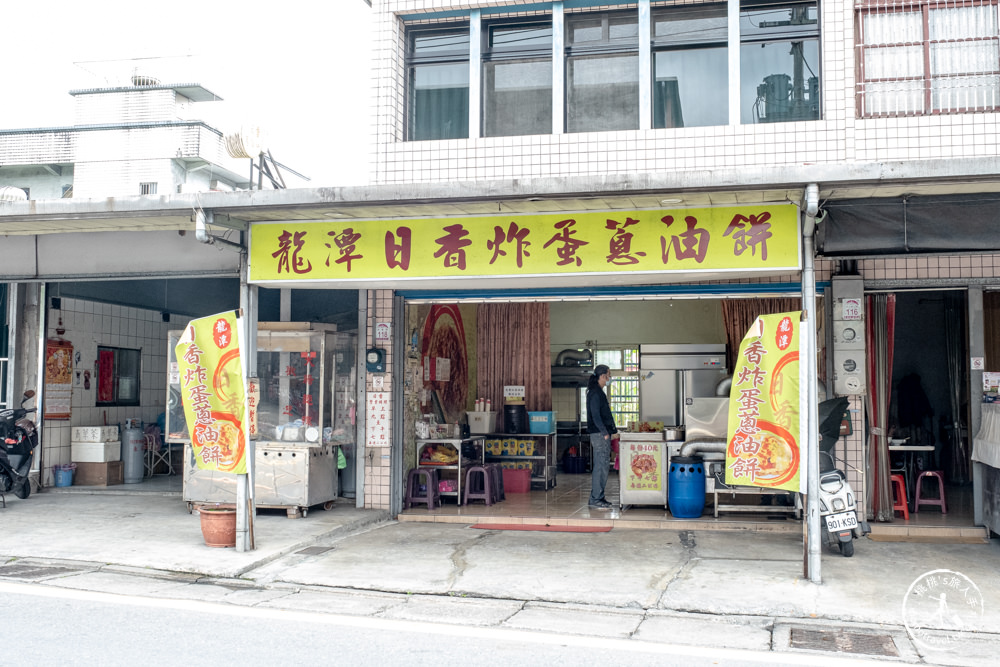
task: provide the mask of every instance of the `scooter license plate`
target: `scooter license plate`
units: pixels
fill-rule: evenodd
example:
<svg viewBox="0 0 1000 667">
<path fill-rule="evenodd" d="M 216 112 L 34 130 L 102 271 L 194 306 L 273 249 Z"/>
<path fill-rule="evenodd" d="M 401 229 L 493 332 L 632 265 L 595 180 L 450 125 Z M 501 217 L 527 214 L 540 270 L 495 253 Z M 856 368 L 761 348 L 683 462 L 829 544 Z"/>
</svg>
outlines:
<svg viewBox="0 0 1000 667">
<path fill-rule="evenodd" d="M 858 524 L 857 516 L 855 511 L 850 511 L 829 515 L 825 517 L 826 524 L 828 531 L 833 532 L 857 528 Z"/>
</svg>

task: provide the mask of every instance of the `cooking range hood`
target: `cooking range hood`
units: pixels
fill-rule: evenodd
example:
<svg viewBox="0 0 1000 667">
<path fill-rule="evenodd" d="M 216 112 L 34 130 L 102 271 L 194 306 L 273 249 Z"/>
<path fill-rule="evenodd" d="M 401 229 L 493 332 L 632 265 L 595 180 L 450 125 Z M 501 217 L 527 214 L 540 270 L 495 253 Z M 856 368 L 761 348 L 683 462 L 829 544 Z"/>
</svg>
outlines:
<svg viewBox="0 0 1000 667">
<path fill-rule="evenodd" d="M 565 349 L 558 354 L 555 363 L 551 368 L 551 386 L 556 387 L 586 387 L 593 368 L 593 356 L 590 350 Z"/>
</svg>

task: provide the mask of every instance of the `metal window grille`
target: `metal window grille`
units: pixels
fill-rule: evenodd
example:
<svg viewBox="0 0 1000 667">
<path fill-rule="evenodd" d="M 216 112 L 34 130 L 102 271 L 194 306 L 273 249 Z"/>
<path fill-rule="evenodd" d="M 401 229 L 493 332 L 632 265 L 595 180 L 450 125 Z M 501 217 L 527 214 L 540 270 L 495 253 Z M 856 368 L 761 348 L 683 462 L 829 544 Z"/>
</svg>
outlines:
<svg viewBox="0 0 1000 667">
<path fill-rule="evenodd" d="M 858 0 L 856 6 L 857 92 L 858 114 L 864 117 L 896 116 L 995 111 L 1000 105 L 1000 35 L 998 31 L 997 0 Z"/>
<path fill-rule="evenodd" d="M 610 406 L 616 425 L 621 429 L 627 428 L 629 421 L 638 421 L 639 411 L 639 382 L 638 371 L 639 349 L 628 348 L 596 350 L 594 365 L 605 364 L 615 373 L 606 387 Z M 586 388 L 581 388 L 581 420 L 587 420 L 586 402 Z"/>
<path fill-rule="evenodd" d="M 147 182 L 145 183 L 140 183 L 140 195 L 153 195 L 157 194 L 157 182 Z"/>
</svg>

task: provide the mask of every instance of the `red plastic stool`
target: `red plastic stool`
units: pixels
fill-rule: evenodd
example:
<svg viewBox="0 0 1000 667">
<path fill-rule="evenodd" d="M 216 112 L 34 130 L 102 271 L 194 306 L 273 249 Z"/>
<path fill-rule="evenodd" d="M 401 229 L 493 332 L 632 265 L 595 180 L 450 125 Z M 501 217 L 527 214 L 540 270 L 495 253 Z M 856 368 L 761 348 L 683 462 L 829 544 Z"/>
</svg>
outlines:
<svg viewBox="0 0 1000 667">
<path fill-rule="evenodd" d="M 921 505 L 935 505 L 940 507 L 942 515 L 947 513 L 945 497 L 945 487 L 943 479 L 943 475 L 941 471 L 924 471 L 917 477 L 914 507 L 914 513 L 918 513 Z M 939 496 L 936 498 L 924 498 L 922 495 L 922 482 L 925 477 L 932 478 L 936 478 L 938 482 Z"/>
<path fill-rule="evenodd" d="M 468 505 L 470 500 L 483 500 L 487 506 L 493 504 L 494 500 L 494 491 L 489 470 L 484 466 L 470 466 L 466 473 L 464 492 L 464 504 Z"/>
<path fill-rule="evenodd" d="M 905 520 L 909 520 L 909 515 L 905 479 L 903 475 L 894 474 L 890 477 L 893 493 L 893 511 L 901 511 Z"/>
<path fill-rule="evenodd" d="M 433 510 L 441 502 L 439 489 L 438 470 L 431 468 L 424 468 L 418 467 L 410 470 L 407 477 L 406 492 L 404 503 L 404 509 L 409 508 L 416 503 L 426 503 L 429 510 Z"/>
</svg>

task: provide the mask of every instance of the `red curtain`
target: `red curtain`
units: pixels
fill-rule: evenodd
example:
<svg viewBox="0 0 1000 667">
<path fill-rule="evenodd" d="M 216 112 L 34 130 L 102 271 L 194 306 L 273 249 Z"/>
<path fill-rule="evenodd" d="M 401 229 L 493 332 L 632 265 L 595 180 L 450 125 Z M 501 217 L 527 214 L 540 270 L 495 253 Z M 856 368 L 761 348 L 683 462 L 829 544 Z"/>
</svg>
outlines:
<svg viewBox="0 0 1000 667">
<path fill-rule="evenodd" d="M 723 299 L 722 304 L 722 316 L 727 338 L 727 368 L 731 370 L 736 367 L 736 357 L 739 352 L 740 344 L 751 326 L 759 316 L 801 310 L 801 298 L 793 297 L 775 297 L 765 298 Z"/>
<path fill-rule="evenodd" d="M 504 303 L 500 304 L 484 304 L 479 307 L 477 317 L 477 398 L 486 398 L 492 401 L 493 410 L 497 412 L 497 429 L 502 430 L 503 404 L 503 386 L 508 385 L 525 385 L 525 402 L 528 411 L 548 411 L 552 409 L 551 388 L 551 359 L 549 317 L 549 305 L 545 303 Z"/>
<path fill-rule="evenodd" d="M 111 350 L 100 350 L 98 357 L 97 402 L 101 403 L 114 401 L 114 352 Z"/>
<path fill-rule="evenodd" d="M 867 487 L 866 499 L 868 520 L 892 521 L 894 517 L 892 493 L 890 483 L 890 463 L 888 447 L 888 424 L 892 377 L 895 294 L 874 294 L 866 296 L 866 337 L 868 388 L 866 404 L 869 428 L 869 446 L 868 455 L 870 475 Z"/>
</svg>

